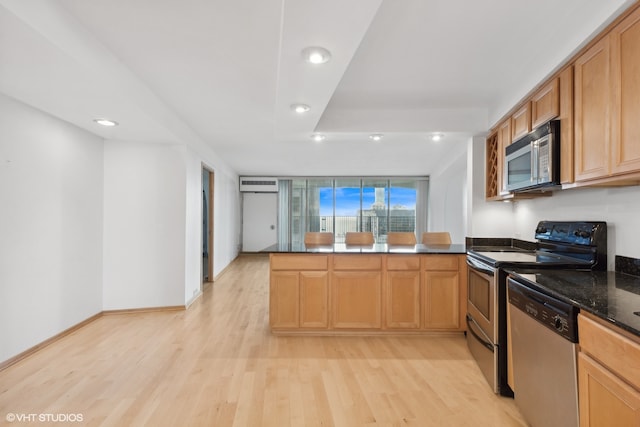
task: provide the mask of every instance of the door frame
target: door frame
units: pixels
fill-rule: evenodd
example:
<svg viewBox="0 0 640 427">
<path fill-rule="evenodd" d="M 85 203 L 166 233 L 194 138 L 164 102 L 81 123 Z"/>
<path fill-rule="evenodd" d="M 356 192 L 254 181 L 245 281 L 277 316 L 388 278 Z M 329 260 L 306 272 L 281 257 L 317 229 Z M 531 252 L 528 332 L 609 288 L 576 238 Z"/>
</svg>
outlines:
<svg viewBox="0 0 640 427">
<path fill-rule="evenodd" d="M 203 284 L 213 282 L 214 280 L 213 268 L 214 264 L 214 247 L 215 249 L 214 240 L 214 205 L 215 183 L 215 171 L 202 163 L 202 171 L 207 172 L 208 173 L 209 187 L 209 194 L 207 194 L 208 204 L 207 208 L 208 220 L 207 228 L 208 230 L 207 238 L 208 246 L 208 257 L 207 262 L 208 280 L 205 280 L 204 271 L 201 275 L 201 280 Z M 201 255 L 201 267 L 202 265 L 202 253 Z"/>
</svg>

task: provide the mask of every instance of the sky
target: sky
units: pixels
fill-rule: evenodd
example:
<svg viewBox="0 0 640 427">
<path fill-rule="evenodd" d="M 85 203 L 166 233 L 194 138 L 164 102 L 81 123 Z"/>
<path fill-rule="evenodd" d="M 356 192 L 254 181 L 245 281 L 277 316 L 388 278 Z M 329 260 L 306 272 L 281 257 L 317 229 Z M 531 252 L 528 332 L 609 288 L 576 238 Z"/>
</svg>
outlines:
<svg viewBox="0 0 640 427">
<path fill-rule="evenodd" d="M 336 189 L 336 216 L 355 216 L 360 208 L 360 188 L 340 187 Z M 391 187 L 391 206 L 401 205 L 409 209 L 415 209 L 416 203 L 416 190 L 407 188 L 395 187 Z M 320 215 L 327 216 L 333 215 L 333 189 L 329 187 L 319 189 L 320 197 Z M 363 190 L 363 209 L 369 209 L 375 200 L 375 191 L 373 187 L 365 187 Z M 388 190 L 385 190 L 385 202 L 387 201 L 388 195 Z"/>
</svg>

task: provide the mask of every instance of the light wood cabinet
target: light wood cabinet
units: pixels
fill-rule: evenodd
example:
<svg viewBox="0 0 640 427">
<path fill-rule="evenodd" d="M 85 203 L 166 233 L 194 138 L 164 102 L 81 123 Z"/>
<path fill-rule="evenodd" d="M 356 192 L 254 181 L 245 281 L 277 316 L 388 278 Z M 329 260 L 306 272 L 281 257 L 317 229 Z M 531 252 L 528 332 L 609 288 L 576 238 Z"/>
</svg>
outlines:
<svg viewBox="0 0 640 427">
<path fill-rule="evenodd" d="M 569 66 L 560 72 L 558 79 L 559 85 L 559 101 L 560 139 L 560 179 L 562 184 L 569 184 L 574 182 L 574 83 L 574 73 L 573 66 Z"/>
<path fill-rule="evenodd" d="M 458 271 L 426 271 L 424 277 L 424 327 L 427 329 L 458 329 L 460 325 L 459 320 L 459 287 L 460 281 Z"/>
<path fill-rule="evenodd" d="M 419 332 L 432 331 L 465 331 L 464 315 L 466 303 L 466 267 L 465 254 L 271 254 L 270 271 L 270 326 L 273 331 L 308 331 L 315 334 L 322 330 L 355 333 L 362 331 L 367 333 L 389 331 Z"/>
<path fill-rule="evenodd" d="M 636 53 L 640 52 L 640 8 L 618 24 L 608 34 L 575 61 L 575 181 L 584 181 L 598 180 L 603 183 L 622 181 L 629 178 L 628 174 L 635 174 L 636 182 L 640 173 L 640 84 L 640 56 Z"/>
<path fill-rule="evenodd" d="M 300 254 L 272 254 L 270 258 L 270 276 L 269 315 L 271 329 L 328 328 L 328 255 L 320 255 L 311 257 Z"/>
<path fill-rule="evenodd" d="M 574 100 L 575 116 L 575 180 L 579 181 L 603 177 L 608 174 L 608 169 L 610 146 L 610 80 L 609 72 L 610 58 L 609 38 L 605 37 L 579 57 L 574 64 L 575 88 Z"/>
<path fill-rule="evenodd" d="M 584 427 L 625 426 L 640 425 L 640 344 L 619 332 L 580 313 L 579 320 L 580 352 L 578 358 L 580 425 Z"/>
<path fill-rule="evenodd" d="M 387 273 L 386 290 L 386 295 L 385 326 L 388 328 L 417 329 L 420 327 L 420 271 L 391 271 Z"/>
<path fill-rule="evenodd" d="M 505 158 L 505 148 L 512 143 L 511 134 L 511 119 L 506 119 L 498 128 L 498 142 L 497 146 L 498 150 L 497 156 L 498 166 L 497 182 L 498 186 L 498 196 L 503 196 L 509 194 L 506 188 L 507 183 L 505 177 L 505 170 L 504 166 Z"/>
<path fill-rule="evenodd" d="M 518 109 L 511 117 L 511 134 L 510 143 L 514 141 L 523 136 L 527 135 L 531 130 L 531 106 L 530 102 L 526 102 L 523 106 Z"/>
<path fill-rule="evenodd" d="M 339 329 L 380 329 L 382 324 L 382 255 L 356 254 L 345 254 L 343 255 L 333 255 L 333 271 L 331 275 L 332 310 L 332 328 Z"/>
<path fill-rule="evenodd" d="M 466 269 L 462 258 L 455 255 L 432 255 L 423 258 L 422 290 L 423 328 L 430 330 L 464 330 L 462 317 L 464 313 L 464 304 L 466 304 L 466 292 L 461 296 L 462 289 L 466 290 Z"/>
<path fill-rule="evenodd" d="M 597 362 L 581 352 L 578 359 L 579 373 L 580 408 L 580 427 L 611 427 L 640 425 L 640 393 L 621 380 Z"/>
<path fill-rule="evenodd" d="M 560 105 L 559 78 L 554 78 L 534 94 L 531 99 L 531 128 L 534 129 L 550 120 L 557 118 L 560 113 Z"/>
<path fill-rule="evenodd" d="M 402 329 L 416 329 L 420 328 L 420 259 L 419 255 L 389 255 L 387 258 L 387 269 L 385 285 L 385 327 L 391 329 L 397 328 Z"/>
<path fill-rule="evenodd" d="M 337 328 L 360 329 L 381 328 L 381 293 L 382 281 L 380 272 L 355 271 L 335 271 L 332 275 L 332 292 L 333 296 L 332 313 L 333 318 L 332 327 Z"/>
<path fill-rule="evenodd" d="M 485 150 L 486 150 L 485 158 L 486 162 L 485 173 L 485 198 L 490 200 L 496 198 L 499 194 L 500 185 L 499 180 L 500 172 L 502 169 L 499 158 L 499 149 L 498 132 L 496 131 L 491 134 L 487 137 Z"/>
<path fill-rule="evenodd" d="M 328 272 L 324 271 L 305 271 L 300 273 L 299 279 L 300 293 L 300 328 L 328 328 Z"/>
<path fill-rule="evenodd" d="M 517 106 L 493 129 L 494 133 L 487 140 L 487 156 L 486 199 L 491 200 L 503 200 L 516 197 L 523 198 L 521 194 L 512 195 L 507 192 L 504 171 L 495 171 L 498 167 L 503 168 L 505 147 L 529 131 L 554 118 L 560 119 L 560 181 L 565 189 L 584 186 L 611 186 L 640 185 L 640 87 L 640 4 L 636 4 L 624 13 L 557 72 Z"/>
<path fill-rule="evenodd" d="M 611 115 L 611 136 L 610 173 L 614 175 L 640 171 L 640 37 L 640 9 L 638 9 L 614 28 L 610 35 L 611 47 L 612 110 Z"/>
<path fill-rule="evenodd" d="M 273 328 L 299 328 L 299 272 L 289 271 L 279 271 L 277 272 L 272 272 L 270 278 L 270 302 L 269 306 L 270 312 L 270 326 Z"/>
</svg>

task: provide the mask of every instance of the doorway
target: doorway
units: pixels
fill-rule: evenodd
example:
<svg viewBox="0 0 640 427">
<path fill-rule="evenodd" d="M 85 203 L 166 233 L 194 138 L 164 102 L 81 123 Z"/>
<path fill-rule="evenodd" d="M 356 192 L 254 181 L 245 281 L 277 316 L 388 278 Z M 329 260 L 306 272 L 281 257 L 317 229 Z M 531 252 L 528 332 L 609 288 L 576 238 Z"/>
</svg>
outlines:
<svg viewBox="0 0 640 427">
<path fill-rule="evenodd" d="M 278 193 L 243 193 L 243 194 L 242 249 L 243 252 L 253 252 L 270 251 L 277 247 L 278 239 L 277 233 Z"/>
<path fill-rule="evenodd" d="M 214 172 L 204 167 L 202 169 L 202 283 L 213 282 L 214 237 L 213 231 L 214 217 Z"/>
</svg>

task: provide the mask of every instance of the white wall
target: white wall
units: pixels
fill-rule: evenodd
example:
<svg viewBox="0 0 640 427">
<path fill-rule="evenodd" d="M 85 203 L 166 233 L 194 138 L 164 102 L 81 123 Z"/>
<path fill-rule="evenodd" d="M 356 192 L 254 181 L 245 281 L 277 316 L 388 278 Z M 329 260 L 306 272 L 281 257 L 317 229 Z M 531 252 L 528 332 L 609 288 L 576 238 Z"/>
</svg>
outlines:
<svg viewBox="0 0 640 427">
<path fill-rule="evenodd" d="M 218 168 L 212 167 L 215 171 L 214 202 L 214 278 L 218 276 L 238 255 L 240 248 L 241 212 L 240 205 L 239 180 L 238 175 Z"/>
<path fill-rule="evenodd" d="M 640 259 L 640 246 L 638 242 L 640 223 L 640 186 L 616 188 L 572 189 L 554 192 L 553 196 L 542 198 L 516 202 L 514 206 L 514 233 L 520 235 L 526 240 L 534 240 L 534 232 L 537 222 L 541 220 L 590 220 L 607 221 L 608 245 L 608 262 L 610 271 L 614 269 L 614 255 L 621 255 Z"/>
<path fill-rule="evenodd" d="M 232 262 L 238 254 L 240 230 L 238 176 L 226 167 L 211 153 L 201 154 L 185 145 L 138 143 L 123 141 L 105 141 L 105 154 L 104 310 L 190 305 L 199 295 L 202 288 L 202 165 L 214 171 L 214 277 Z"/>
<path fill-rule="evenodd" d="M 452 243 L 457 244 L 464 243 L 467 232 L 467 154 L 466 150 L 459 153 L 456 157 L 452 158 L 450 163 L 441 170 L 431 175 L 429 179 L 429 202 L 428 231 L 450 231 Z"/>
<path fill-rule="evenodd" d="M 180 146 L 109 140 L 105 142 L 104 151 L 104 309 L 111 310 L 184 305 L 185 273 L 186 171 Z"/>
<path fill-rule="evenodd" d="M 102 307 L 103 140 L 96 136 L 0 94 L 0 361 L 8 359 L 86 319 L 100 312 Z"/>
<path fill-rule="evenodd" d="M 485 198 L 486 150 L 486 141 L 484 137 L 474 137 L 469 152 L 468 165 L 470 182 L 469 187 L 473 189 L 468 196 L 468 210 L 469 214 L 467 232 L 467 237 L 514 237 L 514 227 L 513 204 L 493 201 L 488 203 Z"/>
</svg>

